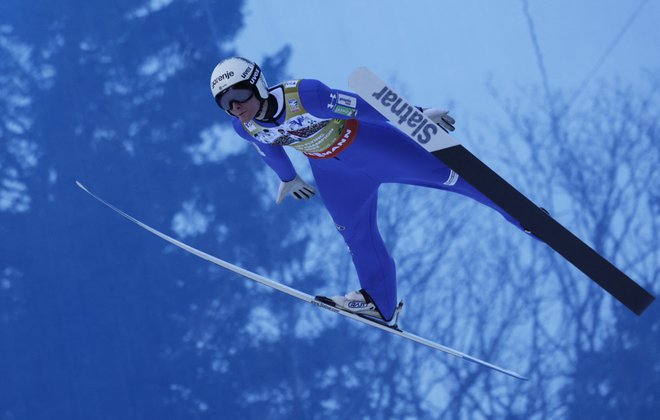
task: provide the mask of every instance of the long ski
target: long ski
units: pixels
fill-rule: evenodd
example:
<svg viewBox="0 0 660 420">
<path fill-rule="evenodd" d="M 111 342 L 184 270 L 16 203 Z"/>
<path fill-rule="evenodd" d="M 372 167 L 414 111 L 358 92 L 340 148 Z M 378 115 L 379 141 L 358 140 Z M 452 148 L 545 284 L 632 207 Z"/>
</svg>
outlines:
<svg viewBox="0 0 660 420">
<path fill-rule="evenodd" d="M 80 182 L 76 181 L 77 185 L 94 198 L 117 213 L 151 233 L 186 251 L 212 263 L 236 273 L 246 278 L 284 293 L 288 295 L 367 325 L 443 352 L 522 380 L 527 380 L 527 378 L 513 371 L 505 369 L 477 358 L 419 336 L 404 331 L 396 326 L 389 326 L 359 315 L 336 308 L 323 302 L 308 294 L 227 262 L 197 249 L 173 238 L 141 222 L 93 193 Z"/>
<path fill-rule="evenodd" d="M 361 66 L 349 76 L 349 86 L 393 124 L 461 176 L 540 239 L 548 245 L 637 315 L 641 315 L 655 298 L 651 294 L 555 220 L 486 165 L 437 125 L 429 120 L 420 112 L 367 68 Z"/>
</svg>

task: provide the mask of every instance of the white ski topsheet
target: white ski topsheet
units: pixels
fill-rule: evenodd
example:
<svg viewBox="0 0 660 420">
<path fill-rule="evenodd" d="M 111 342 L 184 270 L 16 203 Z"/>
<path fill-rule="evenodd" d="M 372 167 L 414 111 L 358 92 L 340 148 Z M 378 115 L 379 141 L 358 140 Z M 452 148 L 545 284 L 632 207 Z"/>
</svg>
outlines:
<svg viewBox="0 0 660 420">
<path fill-rule="evenodd" d="M 481 365 L 519 379 L 527 380 L 527 378 L 515 372 L 497 366 L 453 349 L 404 331 L 390 327 L 352 313 L 340 310 L 317 300 L 310 295 L 232 264 L 197 249 L 173 238 L 141 222 L 93 193 L 81 183 L 76 181 L 79 187 L 97 200 L 127 219 L 157 236 L 178 247 L 201 258 L 238 274 L 244 277 L 262 284 L 299 299 L 368 325 L 429 347 Z"/>
<path fill-rule="evenodd" d="M 398 94 L 390 89 L 388 85 L 366 67 L 359 67 L 349 75 L 349 84 L 350 88 L 390 121 L 394 122 L 397 127 L 420 144 L 430 152 L 458 145 L 459 142 L 446 133 L 442 128 L 427 118 L 415 107 Z"/>
</svg>

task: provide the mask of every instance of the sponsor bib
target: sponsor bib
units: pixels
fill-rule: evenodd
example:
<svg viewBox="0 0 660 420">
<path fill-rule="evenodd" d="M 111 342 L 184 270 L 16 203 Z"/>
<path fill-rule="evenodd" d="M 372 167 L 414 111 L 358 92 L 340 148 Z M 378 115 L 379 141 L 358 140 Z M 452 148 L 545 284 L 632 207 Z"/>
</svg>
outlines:
<svg viewBox="0 0 660 420">
<path fill-rule="evenodd" d="M 359 125 L 357 120 L 324 119 L 318 118 L 307 112 L 300 99 L 299 88 L 300 80 L 295 80 L 284 83 L 284 94 L 285 118 L 283 123 L 274 127 L 265 127 L 260 125 L 253 120 L 243 124 L 243 126 L 249 134 L 261 143 L 276 145 L 290 146 L 302 152 L 310 158 L 327 158 L 334 157 L 347 147 L 354 140 Z"/>
</svg>

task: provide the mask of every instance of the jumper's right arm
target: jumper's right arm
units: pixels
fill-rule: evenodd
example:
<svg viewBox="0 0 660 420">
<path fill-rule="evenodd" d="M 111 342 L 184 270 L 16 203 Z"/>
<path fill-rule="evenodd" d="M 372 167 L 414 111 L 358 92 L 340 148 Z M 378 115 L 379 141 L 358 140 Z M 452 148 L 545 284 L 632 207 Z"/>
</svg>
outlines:
<svg viewBox="0 0 660 420">
<path fill-rule="evenodd" d="M 281 181 L 278 190 L 276 200 L 276 204 L 280 204 L 283 200 L 289 194 L 296 199 L 309 199 L 316 193 L 315 189 L 304 181 L 297 173 L 287 154 L 282 146 L 271 145 L 259 142 L 248 134 L 237 119 L 233 124 L 235 131 L 244 139 L 250 142 L 257 150 L 266 164 L 277 174 Z"/>
<path fill-rule="evenodd" d="M 259 142 L 248 134 L 243 128 L 239 120 L 235 119 L 233 122 L 233 127 L 237 134 L 245 140 L 251 143 L 257 150 L 265 162 L 278 176 L 282 182 L 287 182 L 293 180 L 296 176 L 296 172 L 287 154 L 282 146 L 271 145 Z"/>
</svg>

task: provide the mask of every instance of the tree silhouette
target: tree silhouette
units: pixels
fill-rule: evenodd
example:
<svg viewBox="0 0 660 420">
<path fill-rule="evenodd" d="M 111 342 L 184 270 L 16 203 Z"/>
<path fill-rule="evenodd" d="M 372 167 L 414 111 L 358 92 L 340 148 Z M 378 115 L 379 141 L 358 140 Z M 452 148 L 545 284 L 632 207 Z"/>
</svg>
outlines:
<svg viewBox="0 0 660 420">
<path fill-rule="evenodd" d="M 659 92 L 657 82 L 650 80 L 642 87 L 623 86 L 619 83 L 603 84 L 579 111 L 559 117 L 548 114 L 531 117 L 521 108 L 507 108 L 514 130 L 506 130 L 507 158 L 520 157 L 515 163 L 527 175 L 523 181 L 534 191 L 546 191 L 543 196 L 557 218 L 642 285 L 657 293 L 659 243 L 657 209 L 652 186 L 660 180 L 657 164 L 660 149 L 657 142 L 660 110 L 657 105 Z M 650 386 L 654 385 L 653 365 L 658 353 L 656 304 L 638 319 L 574 269 L 554 256 L 549 256 L 548 281 L 560 287 L 555 291 L 560 307 L 560 326 L 552 341 L 567 364 L 556 376 L 563 385 L 550 395 L 564 407 L 560 412 L 563 416 L 579 418 L 645 418 L 642 414 L 658 408 L 656 399 L 630 397 L 634 395 L 653 395 Z M 545 109 L 565 109 L 558 95 L 558 103 Z M 631 381 L 640 386 L 637 390 L 625 384 Z M 616 356 L 620 362 L 611 364 Z M 643 368 L 644 359 L 650 364 Z M 540 125 L 532 121 L 546 121 Z"/>
</svg>

